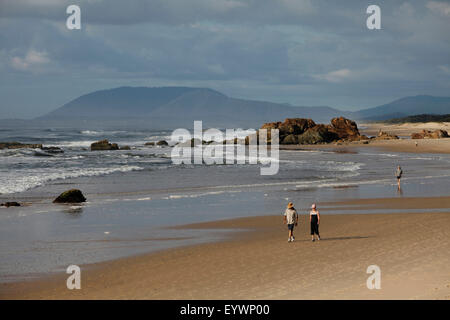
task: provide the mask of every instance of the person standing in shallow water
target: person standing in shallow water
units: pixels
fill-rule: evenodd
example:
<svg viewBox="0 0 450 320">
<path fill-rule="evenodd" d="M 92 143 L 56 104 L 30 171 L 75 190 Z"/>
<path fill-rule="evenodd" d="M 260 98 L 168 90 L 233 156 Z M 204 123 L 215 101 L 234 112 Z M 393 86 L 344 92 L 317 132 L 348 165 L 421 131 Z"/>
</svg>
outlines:
<svg viewBox="0 0 450 320">
<path fill-rule="evenodd" d="M 315 239 L 314 235 L 316 234 L 317 236 L 317 240 L 320 240 L 319 228 L 320 220 L 320 214 L 318 210 L 317 209 L 316 204 L 313 204 L 310 212 L 310 216 L 311 234 L 312 240 L 314 243 Z"/>
<path fill-rule="evenodd" d="M 288 242 L 292 242 L 295 240 L 293 232 L 295 226 L 299 225 L 298 224 L 298 215 L 294 207 L 292 202 L 289 202 L 284 214 L 284 224 L 287 224 L 289 232 L 288 241 Z"/>
<path fill-rule="evenodd" d="M 401 168 L 402 167 L 398 166 L 396 171 L 395 174 L 397 179 L 398 189 L 399 190 L 401 190 L 401 181 L 402 173 L 403 173 Z"/>
</svg>

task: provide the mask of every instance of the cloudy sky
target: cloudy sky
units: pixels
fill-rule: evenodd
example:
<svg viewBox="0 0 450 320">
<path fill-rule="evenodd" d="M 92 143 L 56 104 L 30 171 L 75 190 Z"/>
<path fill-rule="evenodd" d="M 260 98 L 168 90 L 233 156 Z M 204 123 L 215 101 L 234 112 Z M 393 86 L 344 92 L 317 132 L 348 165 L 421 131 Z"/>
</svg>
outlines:
<svg viewBox="0 0 450 320">
<path fill-rule="evenodd" d="M 450 1 L 363 1 L 281 0 L 72 0 L 0 0 L 0 118 L 30 118 L 44 114 L 81 95 L 95 90 L 123 86 L 191 86 L 212 88 L 234 97 L 290 103 L 294 105 L 324 105 L 351 110 L 383 104 L 404 96 L 422 94 L 450 96 Z M 81 30 L 67 30 L 66 25 L 66 9 L 71 3 L 81 7 Z M 366 26 L 366 9 L 372 3 L 381 7 L 381 30 L 368 30 Z"/>
</svg>

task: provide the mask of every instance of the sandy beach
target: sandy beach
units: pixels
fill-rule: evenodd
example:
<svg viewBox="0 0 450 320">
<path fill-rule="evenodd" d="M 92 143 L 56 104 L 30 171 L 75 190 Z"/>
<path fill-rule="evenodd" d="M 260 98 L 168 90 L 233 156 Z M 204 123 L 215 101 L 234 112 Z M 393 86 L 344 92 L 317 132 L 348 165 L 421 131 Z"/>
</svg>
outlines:
<svg viewBox="0 0 450 320">
<path fill-rule="evenodd" d="M 416 133 L 422 130 L 427 130 L 432 131 L 440 129 L 446 131 L 450 131 L 450 123 L 446 122 L 427 122 L 423 123 L 403 123 L 399 124 L 377 123 L 363 123 L 359 124 L 360 129 L 362 133 L 370 136 L 374 136 L 378 134 L 379 130 L 400 136 L 411 136 L 412 133 Z"/>
<path fill-rule="evenodd" d="M 224 241 L 184 247 L 82 267 L 82 290 L 70 290 L 66 288 L 66 273 L 34 281 L 0 284 L 0 299 L 450 299 L 450 212 L 432 212 L 436 209 L 449 208 L 450 197 L 440 198 L 394 199 L 361 199 L 322 205 L 351 208 L 351 214 L 327 214 L 324 209 L 320 228 L 322 237 L 320 242 L 310 242 L 308 219 L 303 209 L 294 243 L 287 243 L 287 231 L 280 216 L 270 216 L 243 218 L 180 226 L 179 229 L 223 229 L 240 230 Z M 369 206 L 379 208 L 398 208 L 433 209 L 423 213 L 357 214 Z M 369 290 L 366 286 L 367 275 L 366 270 L 369 265 L 378 265 L 381 269 L 381 290 Z"/>
</svg>

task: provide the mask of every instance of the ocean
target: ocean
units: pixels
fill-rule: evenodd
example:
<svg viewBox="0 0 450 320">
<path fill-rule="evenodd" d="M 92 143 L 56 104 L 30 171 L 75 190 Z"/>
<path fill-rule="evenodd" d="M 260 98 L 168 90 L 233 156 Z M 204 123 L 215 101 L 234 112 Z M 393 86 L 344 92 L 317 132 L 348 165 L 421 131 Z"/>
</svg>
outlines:
<svg viewBox="0 0 450 320">
<path fill-rule="evenodd" d="M 0 208 L 0 281 L 15 281 L 63 270 L 72 264 L 82 265 L 174 247 L 219 240 L 228 235 L 228 230 L 182 230 L 169 227 L 185 224 L 249 216 L 282 214 L 288 201 L 292 201 L 301 214 L 306 214 L 311 204 L 317 202 L 319 211 L 323 202 L 359 198 L 434 196 L 447 195 L 450 172 L 450 155 L 432 154 L 413 154 L 379 151 L 367 148 L 352 149 L 346 152 L 331 150 L 280 150 L 278 175 L 264 176 L 260 174 L 260 164 L 196 165 L 192 164 L 174 165 L 171 159 L 171 147 L 145 146 L 146 141 L 170 140 L 171 130 L 157 131 L 127 127 L 102 129 L 53 127 L 29 127 L 5 126 L 0 129 L 0 141 L 16 141 L 24 143 L 39 143 L 62 148 L 64 153 L 48 154 L 40 150 L 28 149 L 0 150 L 0 202 L 19 201 L 25 205 L 17 208 Z M 81 189 L 88 201 L 79 205 L 59 205 L 51 203 L 60 193 L 71 188 Z M 104 151 L 90 151 L 90 144 L 103 138 L 123 146 L 130 146 L 131 150 Z M 402 193 L 397 192 L 394 174 L 397 165 L 401 165 L 404 173 Z M 325 213 L 346 213 L 324 204 Z"/>
</svg>

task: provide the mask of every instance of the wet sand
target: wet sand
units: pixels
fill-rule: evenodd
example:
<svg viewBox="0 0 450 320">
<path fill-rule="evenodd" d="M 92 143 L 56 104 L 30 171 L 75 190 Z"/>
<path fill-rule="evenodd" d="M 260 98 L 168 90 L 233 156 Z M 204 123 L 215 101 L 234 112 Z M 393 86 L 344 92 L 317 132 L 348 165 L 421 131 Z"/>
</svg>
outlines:
<svg viewBox="0 0 450 320">
<path fill-rule="evenodd" d="M 388 208 L 449 208 L 450 197 L 438 198 L 363 199 L 320 204 L 327 207 L 334 206 L 351 208 L 351 214 L 336 215 L 323 212 L 320 229 L 323 240 L 311 243 L 307 216 L 302 214 L 294 243 L 287 243 L 287 231 L 281 216 L 264 216 L 203 223 L 177 227 L 184 229 L 222 229 L 241 230 L 225 241 L 178 248 L 82 267 L 81 290 L 68 290 L 65 283 L 68 275 L 63 274 L 34 281 L 0 284 L 0 299 L 450 299 L 450 209 L 446 212 L 407 213 L 397 214 L 360 214 L 369 207 Z M 366 286 L 366 281 L 369 276 L 366 272 L 368 265 L 378 265 L 381 269 L 381 290 L 369 290 Z"/>
<path fill-rule="evenodd" d="M 280 150 L 326 150 L 340 152 L 354 152 L 354 150 L 358 148 L 363 149 L 368 148 L 366 149 L 374 148 L 382 151 L 401 152 L 423 154 L 427 153 L 438 154 L 450 154 L 450 138 L 444 138 L 442 139 L 421 139 L 415 140 L 409 139 L 387 140 L 372 141 L 368 144 L 364 144 L 360 142 L 353 142 L 340 145 L 333 144 L 313 145 L 286 145 L 280 146 Z M 416 141 L 418 145 L 416 147 Z"/>
</svg>

